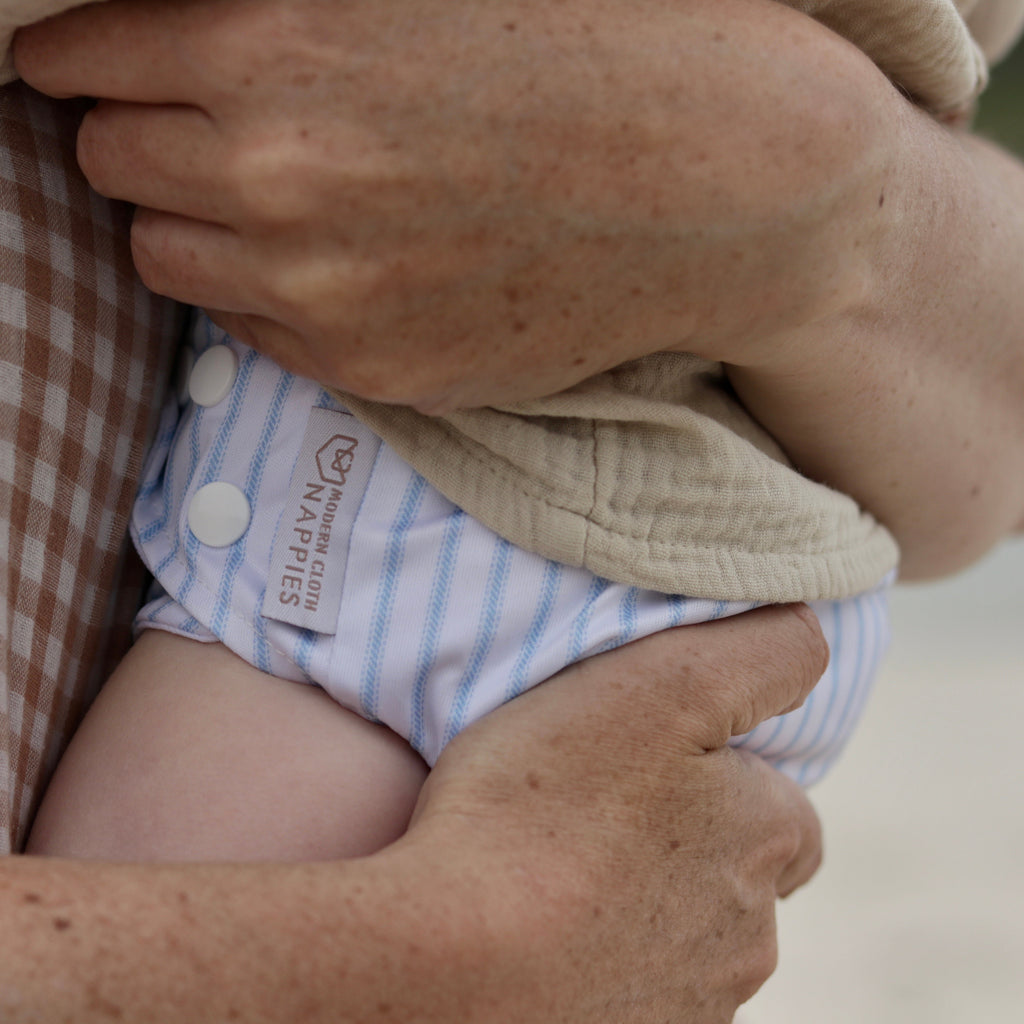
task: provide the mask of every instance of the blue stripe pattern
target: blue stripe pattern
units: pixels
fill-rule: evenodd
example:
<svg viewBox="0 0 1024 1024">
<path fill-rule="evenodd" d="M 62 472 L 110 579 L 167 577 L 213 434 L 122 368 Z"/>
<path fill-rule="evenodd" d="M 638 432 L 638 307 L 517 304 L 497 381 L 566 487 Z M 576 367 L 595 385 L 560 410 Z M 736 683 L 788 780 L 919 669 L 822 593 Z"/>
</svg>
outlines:
<svg viewBox="0 0 1024 1024">
<path fill-rule="evenodd" d="M 495 544 L 488 575 L 484 601 L 476 631 L 476 635 L 464 674 L 457 687 L 454 701 L 444 735 L 443 743 L 447 743 L 467 725 L 466 717 L 470 699 L 474 689 L 480 679 L 482 670 L 494 641 L 498 624 L 505 601 L 512 547 L 506 540 L 498 538 Z"/>
<path fill-rule="evenodd" d="M 533 684 L 529 670 L 543 639 L 550 629 L 552 614 L 562 577 L 562 566 L 549 560 L 546 565 L 536 612 L 526 631 L 520 651 L 509 678 L 504 695 L 504 700 L 508 701 L 521 694 Z"/>
<path fill-rule="evenodd" d="M 380 686 L 380 673 L 384 650 L 391 625 L 391 614 L 400 578 L 406 543 L 411 525 L 424 496 L 427 485 L 425 479 L 416 473 L 408 482 L 399 514 L 389 531 L 384 564 L 375 599 L 371 634 L 367 638 L 366 650 L 359 693 L 360 712 L 371 721 L 377 721 Z"/>
<path fill-rule="evenodd" d="M 282 375 L 273 395 L 262 430 L 254 449 L 243 491 L 254 509 L 259 510 L 261 484 L 271 444 L 278 431 L 285 404 L 294 379 L 291 375 Z M 215 633 L 223 630 L 227 608 L 232 606 L 234 589 L 239 571 L 244 562 L 246 553 L 246 536 L 231 546 L 230 555 L 218 597 L 221 607 L 211 629 Z M 257 628 L 254 632 L 252 662 L 264 670 L 268 670 L 270 662 L 265 635 Z"/>
<path fill-rule="evenodd" d="M 587 647 L 588 629 L 595 607 L 600 597 L 608 588 L 610 584 L 608 580 L 600 577 L 593 577 L 589 587 L 583 606 L 570 624 L 568 632 L 568 646 L 565 664 L 572 664 L 581 659 Z"/>
<path fill-rule="evenodd" d="M 438 555 L 416 667 L 412 690 L 409 744 L 422 753 L 426 744 L 426 711 L 428 683 L 434 670 L 440 643 L 441 632 L 447 612 L 458 551 L 466 518 L 465 513 L 456 508 L 445 524 L 442 542 Z"/>
<path fill-rule="evenodd" d="M 231 395 L 215 409 L 188 409 L 176 425 L 176 410 L 166 410 L 133 517 L 133 534 L 170 598 L 155 592 L 139 623 L 206 640 L 218 639 L 265 672 L 320 685 L 339 702 L 403 735 L 432 764 L 450 738 L 482 715 L 580 659 L 660 630 L 741 613 L 752 605 L 657 594 L 609 581 L 517 549 L 450 504 L 384 444 L 380 448 L 365 490 L 347 511 L 348 550 L 336 637 L 261 617 L 273 537 L 311 408 L 325 403 L 318 386 L 290 376 L 207 324 L 196 329 L 200 344 L 231 343 L 239 354 L 239 370 Z M 738 742 L 807 784 L 817 780 L 837 756 L 863 708 L 887 639 L 885 588 L 844 601 L 815 605 L 833 655 L 827 675 L 800 711 L 766 722 Z M 203 484 L 225 478 L 243 486 L 254 512 L 248 535 L 227 549 L 205 549 L 187 530 L 185 510 L 189 496 Z"/>
</svg>

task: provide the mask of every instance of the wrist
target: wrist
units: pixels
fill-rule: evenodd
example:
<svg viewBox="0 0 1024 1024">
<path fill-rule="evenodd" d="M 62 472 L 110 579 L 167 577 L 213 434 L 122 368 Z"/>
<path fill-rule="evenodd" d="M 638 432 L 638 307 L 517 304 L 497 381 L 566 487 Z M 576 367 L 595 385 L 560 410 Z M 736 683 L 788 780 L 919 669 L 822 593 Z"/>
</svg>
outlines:
<svg viewBox="0 0 1024 1024">
<path fill-rule="evenodd" d="M 550 831 L 539 836 L 536 821 L 526 820 L 516 836 L 506 815 L 467 816 L 447 815 L 416 830 L 382 856 L 390 875 L 418 879 L 407 886 L 415 904 L 405 941 L 417 948 L 406 963 L 397 962 L 392 989 L 413 993 L 424 1021 L 488 1024 L 501 1020 L 584 1020 L 590 968 L 575 962 L 572 953 L 589 945 L 582 937 L 595 928 L 593 908 L 600 903 L 600 891 L 587 881 L 591 874 L 583 861 L 564 848 L 564 840 Z M 394 936 L 383 944 L 385 949 L 398 942 Z M 410 1019 L 397 1012 L 396 1019 Z"/>
</svg>

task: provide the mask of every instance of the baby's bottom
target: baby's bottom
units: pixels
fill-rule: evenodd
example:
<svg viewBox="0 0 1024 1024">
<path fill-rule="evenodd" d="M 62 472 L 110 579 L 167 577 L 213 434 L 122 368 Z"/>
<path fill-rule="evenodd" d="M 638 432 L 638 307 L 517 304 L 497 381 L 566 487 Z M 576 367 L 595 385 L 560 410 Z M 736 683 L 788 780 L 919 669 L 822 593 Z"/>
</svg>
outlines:
<svg viewBox="0 0 1024 1024">
<path fill-rule="evenodd" d="M 218 644 L 203 644 L 159 631 L 146 631 L 112 676 L 76 734 L 47 791 L 29 839 L 28 853 L 115 861 L 314 860 L 366 855 L 399 838 L 407 826 L 428 768 L 399 736 L 346 710 L 319 689 L 269 677 Z"/>
</svg>

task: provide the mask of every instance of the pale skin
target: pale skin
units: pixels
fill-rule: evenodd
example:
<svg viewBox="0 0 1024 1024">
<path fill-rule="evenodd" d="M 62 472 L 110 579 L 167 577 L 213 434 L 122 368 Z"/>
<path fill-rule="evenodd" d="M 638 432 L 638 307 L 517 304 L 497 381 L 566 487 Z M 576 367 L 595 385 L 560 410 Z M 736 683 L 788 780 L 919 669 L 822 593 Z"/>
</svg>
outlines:
<svg viewBox="0 0 1024 1024">
<path fill-rule="evenodd" d="M 322 860 L 369 855 L 402 836 L 428 772 L 422 760 L 397 735 L 346 710 L 320 690 L 267 676 L 219 644 L 208 645 L 156 631 L 143 634 L 102 690 L 59 765 L 34 824 L 25 852 L 118 861 Z"/>
<path fill-rule="evenodd" d="M 756 409 L 758 381 L 778 371 L 777 387 L 804 366 L 813 329 L 871 323 L 876 290 L 896 267 L 933 275 L 926 252 L 908 258 L 888 232 L 919 209 L 900 189 L 878 208 L 878 188 L 898 169 L 937 186 L 927 161 L 914 162 L 926 145 L 930 156 L 942 155 L 946 134 L 929 136 L 904 103 L 863 67 L 863 58 L 775 4 L 695 4 L 683 14 L 652 4 L 650 36 L 626 53 L 618 76 L 593 75 L 593 66 L 569 60 L 568 79 L 602 114 L 601 122 L 580 120 L 571 89 L 557 104 L 543 87 L 546 53 L 571 58 L 583 30 L 561 10 L 517 4 L 516 31 L 489 24 L 519 38 L 525 25 L 545 27 L 532 40 L 535 59 L 496 61 L 494 51 L 466 39 L 465 30 L 487 28 L 457 5 L 429 11 L 425 32 L 434 31 L 455 53 L 442 50 L 442 65 L 458 57 L 520 76 L 519 85 L 450 95 L 456 107 L 440 113 L 443 123 L 421 133 L 416 151 L 415 119 L 429 94 L 415 76 L 434 65 L 406 51 L 401 36 L 372 21 L 371 9 L 351 5 L 353 24 L 338 28 L 339 46 L 352 37 L 356 13 L 368 27 L 362 30 L 359 89 L 349 91 L 346 104 L 366 101 L 366 119 L 347 122 L 334 110 L 311 128 L 294 133 L 295 94 L 286 91 L 275 109 L 266 73 L 290 66 L 287 57 L 268 69 L 256 50 L 225 61 L 222 47 L 237 40 L 226 15 L 216 45 L 221 79 L 218 90 L 200 75 L 160 74 L 167 46 L 144 46 L 154 19 L 136 5 L 113 4 L 76 22 L 65 20 L 27 45 L 32 78 L 32 47 L 62 47 L 60 25 L 87 45 L 118 40 L 145 57 L 145 84 L 122 63 L 95 59 L 64 76 L 41 69 L 34 83 L 57 92 L 80 92 L 157 104 L 147 108 L 102 104 L 88 123 L 82 141 L 83 165 L 101 190 L 141 201 L 144 211 L 135 225 L 136 253 L 149 284 L 185 299 L 204 302 L 197 289 L 208 288 L 210 304 L 230 312 L 220 317 L 227 325 L 302 371 L 383 400 L 408 401 L 432 412 L 459 405 L 523 397 L 535 387 L 550 390 L 649 349 L 653 337 L 660 348 L 713 346 L 702 351 L 740 366 L 752 365 L 753 385 L 735 373 Z M 644 75 L 678 73 L 678 57 L 651 47 L 669 24 L 704 33 L 704 41 L 735 48 L 738 67 L 759 55 L 757 99 L 766 110 L 750 109 L 750 122 L 735 125 L 760 144 L 738 159 L 735 142 L 719 129 L 727 121 L 712 102 L 681 109 L 678 88 L 654 90 L 664 108 L 655 107 L 640 126 L 608 112 L 650 109 L 630 101 L 629 87 Z M 581 123 L 596 146 L 596 163 L 604 171 L 578 184 L 582 192 L 566 194 L 549 166 L 519 160 L 518 154 L 535 151 L 556 162 L 576 152 L 575 137 Z M 683 130 L 685 144 L 697 137 L 721 148 L 703 172 L 679 149 L 662 148 L 682 116 L 701 119 L 703 137 Z M 876 407 L 897 357 L 883 351 L 874 363 L 857 355 L 852 370 L 867 374 L 863 389 L 853 388 Z M 989 544 L 1008 516 L 1001 503 L 994 524 L 986 514 L 956 528 L 963 534 L 955 556 L 965 560 L 978 544 Z M 604 4 L 590 5 L 602 61 L 621 30 L 621 13 Z M 293 3 L 285 17 L 273 4 L 246 4 L 246 13 L 301 26 L 325 5 Z M 204 47 L 191 5 L 156 5 L 189 45 Z M 750 130 L 780 123 L 766 115 L 792 96 L 805 96 L 798 74 L 816 82 L 814 97 L 765 137 Z M 999 449 L 988 467 L 1017 523 L 1021 496 L 996 471 L 1020 452 Z M 800 348 L 800 360 L 762 365 L 763 352 L 746 353 L 745 338 L 756 336 L 776 341 L 783 356 Z M 347 231 L 312 233 L 312 206 L 343 212 Z M 782 83 L 763 65 L 763 32 L 794 52 L 772 60 L 787 69 Z M 480 164 L 479 155 L 495 152 L 479 144 L 496 125 L 512 159 Z M 428 320 L 442 358 L 409 359 Z M 197 167 L 228 168 L 230 181 L 203 180 L 199 190 L 184 183 Z M 352 171 L 340 185 L 315 170 L 316 160 L 335 166 L 344 153 Z M 922 553 L 923 572 L 947 568 L 934 564 L 950 545 L 929 540 Z M 290 161 L 296 156 L 320 188 L 297 196 L 287 182 L 304 180 Z M 591 299 L 573 289 L 580 277 L 608 262 Z M 909 522 L 903 541 L 914 545 L 910 524 L 924 536 L 949 527 L 946 519 Z M 531 234 L 536 210 L 553 211 L 545 245 Z M 864 118 L 852 81 L 876 81 Z M 562 349 L 549 343 L 556 328 L 564 336 L 567 321 L 580 344 Z M 251 251 L 249 261 L 232 267 L 233 283 L 207 276 Z M 1004 380 L 984 391 L 987 399 L 1005 403 Z M 607 138 L 601 124 L 629 125 L 629 133 Z M 337 291 L 339 265 L 348 268 L 351 288 Z M 476 328 L 482 308 L 488 312 L 485 346 Z M 738 164 L 737 180 L 723 178 L 718 165 Z M 955 213 L 968 219 L 979 212 L 969 199 Z M 228 15 L 239 5 L 210 3 L 206 9 Z M 459 33 L 445 31 L 444 16 L 459 17 Z M 831 128 L 836 146 L 820 146 L 821 130 Z M 759 413 L 775 431 L 769 399 Z M 220 157 L 207 163 L 203 145 L 213 145 Z M 162 103 L 192 102 L 206 114 Z M 728 94 L 703 96 L 727 109 Z M 757 45 L 743 33 L 748 22 L 757 29 Z M 242 100 L 231 99 L 231 88 L 245 83 Z M 508 308 L 497 333 L 494 309 Z M 999 366 L 1020 369 L 1006 351 Z M 697 62 L 708 47 L 695 44 L 692 57 Z M 651 184 L 636 200 L 636 180 Z M 80 35 L 94 17 L 95 37 Z M 323 293 L 344 295 L 344 309 Z M 120 18 L 120 35 L 103 18 Z M 350 325 L 340 338 L 334 332 L 339 321 Z M 416 179 L 424 165 L 437 176 Z M 481 195 L 498 196 L 499 203 L 480 203 Z M 730 31 L 723 41 L 714 36 L 723 26 Z M 880 129 L 895 132 L 893 137 L 875 137 Z M 678 1021 L 678 1004 L 665 1012 Z M 901 212 L 864 214 L 866 208 Z M 189 27 L 176 12 L 188 10 Z"/>
</svg>

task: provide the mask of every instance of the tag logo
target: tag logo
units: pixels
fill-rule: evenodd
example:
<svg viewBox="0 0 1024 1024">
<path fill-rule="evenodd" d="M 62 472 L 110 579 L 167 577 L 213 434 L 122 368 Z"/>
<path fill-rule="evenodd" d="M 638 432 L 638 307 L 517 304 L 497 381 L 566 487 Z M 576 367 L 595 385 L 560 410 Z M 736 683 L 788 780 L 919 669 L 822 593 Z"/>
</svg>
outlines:
<svg viewBox="0 0 1024 1024">
<path fill-rule="evenodd" d="M 345 575 L 351 529 L 365 493 L 381 440 L 349 414 L 320 407 L 312 408 L 284 501 L 273 544 L 266 588 L 260 612 L 267 618 L 330 635 L 335 634 Z M 341 426 L 352 433 L 338 432 Z"/>
<path fill-rule="evenodd" d="M 340 487 L 344 486 L 355 457 L 355 452 L 359 442 L 356 438 L 339 434 L 333 437 L 319 448 L 316 454 L 316 461 L 320 479 L 325 483 Z"/>
</svg>

